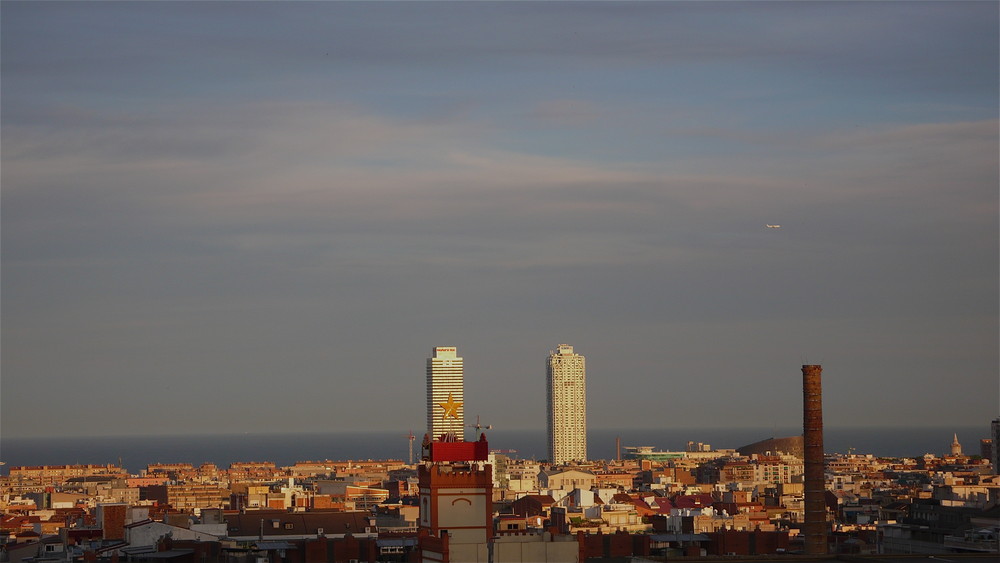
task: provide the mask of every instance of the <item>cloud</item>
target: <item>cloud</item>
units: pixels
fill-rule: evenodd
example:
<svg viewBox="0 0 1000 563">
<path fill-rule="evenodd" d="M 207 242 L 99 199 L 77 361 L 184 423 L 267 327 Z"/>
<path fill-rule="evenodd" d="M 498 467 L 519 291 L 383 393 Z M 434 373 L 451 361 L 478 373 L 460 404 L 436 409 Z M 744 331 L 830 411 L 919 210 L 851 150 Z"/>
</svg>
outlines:
<svg viewBox="0 0 1000 563">
<path fill-rule="evenodd" d="M 649 161 L 619 162 L 529 154 L 498 148 L 499 140 L 481 120 L 455 116 L 432 121 L 392 117 L 355 104 L 283 101 L 192 108 L 181 106 L 161 108 L 156 116 L 60 107 L 36 125 L 22 123 L 5 131 L 5 197 L 11 226 L 31 225 L 32 242 L 14 235 L 8 239 L 11 257 L 38 253 L 39 233 L 111 229 L 165 234 L 159 243 L 146 237 L 126 237 L 111 245 L 112 233 L 70 255 L 132 245 L 141 253 L 149 242 L 171 252 L 190 251 L 176 240 L 196 236 L 204 248 L 219 247 L 241 252 L 328 248 L 335 236 L 341 249 L 390 248 L 414 236 L 438 237 L 444 245 L 456 246 L 448 237 L 463 237 L 462 253 L 488 249 L 494 263 L 527 266 L 647 260 L 681 252 L 670 239 L 698 248 L 750 238 L 735 233 L 768 222 L 787 223 L 806 206 L 851 204 L 881 196 L 926 194 L 931 200 L 902 201 L 883 222 L 898 225 L 907 208 L 936 206 L 945 197 L 981 216 L 994 199 L 986 188 L 995 177 L 996 121 L 880 126 L 831 133 L 801 130 L 781 132 L 740 128 L 671 132 L 678 137 L 710 135 L 727 138 L 746 148 L 747 154 Z M 553 99 L 550 111 L 600 111 L 591 105 Z M 960 199 L 940 190 L 940 181 L 965 180 Z M 73 127 L 53 129 L 46 124 L 58 117 Z M 870 206 L 877 217 L 885 214 L 881 203 Z M 948 205 L 938 211 L 948 217 L 956 207 Z M 385 260 L 398 260 L 399 253 L 388 251 Z M 762 154 L 760 136 L 769 148 Z"/>
<path fill-rule="evenodd" d="M 405 428 L 420 419 L 421 363 L 429 345 L 455 341 L 467 354 L 483 406 L 514 427 L 542 411 L 537 368 L 546 348 L 567 340 L 610 368 L 600 375 L 605 401 L 627 400 L 622 389 L 654 396 L 735 384 L 818 349 L 851 368 L 843 381 L 906 390 L 906 380 L 939 381 L 953 366 L 982 380 L 995 363 L 997 262 L 996 5 L 864 4 L 493 3 L 416 6 L 389 3 L 241 4 L 14 4 L 3 7 L 3 58 L 4 428 L 28 427 L 25 398 L 64 386 L 75 393 L 52 398 L 53 412 L 74 412 L 69 400 L 140 402 L 154 419 L 181 403 L 184 419 L 218 408 L 215 392 L 185 402 L 185 390 L 205 385 L 239 400 L 228 421 L 267 404 L 290 386 L 332 390 L 303 398 L 302 412 L 326 412 L 333 424 L 348 424 L 366 414 L 361 404 L 329 409 L 330 395 L 348 386 L 375 401 L 387 385 L 396 391 L 381 423 Z M 936 387 L 932 397 L 911 394 L 903 407 L 867 409 L 873 420 L 906 419 L 908 409 L 938 409 L 956 418 L 977 416 L 939 403 L 948 390 Z M 724 411 L 749 413 L 743 393 L 715 397 Z M 751 391 L 756 404 L 768 404 L 762 386 Z M 671 416 L 694 419 L 699 413 L 679 407 Z"/>
<path fill-rule="evenodd" d="M 599 106 L 586 100 L 560 99 L 539 101 L 527 114 L 528 119 L 539 120 L 562 126 L 568 126 L 583 125 L 592 122 L 603 114 Z"/>
</svg>

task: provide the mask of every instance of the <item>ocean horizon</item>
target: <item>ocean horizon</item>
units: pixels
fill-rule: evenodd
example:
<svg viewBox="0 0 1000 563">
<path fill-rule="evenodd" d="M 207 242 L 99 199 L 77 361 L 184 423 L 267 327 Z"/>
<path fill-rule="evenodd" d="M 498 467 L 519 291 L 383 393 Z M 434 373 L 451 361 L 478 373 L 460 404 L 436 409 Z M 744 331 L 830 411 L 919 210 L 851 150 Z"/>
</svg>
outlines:
<svg viewBox="0 0 1000 563">
<path fill-rule="evenodd" d="M 79 464 L 120 464 L 134 474 L 154 463 L 213 463 L 222 468 L 239 461 L 270 461 L 280 467 L 292 465 L 298 461 L 388 459 L 408 461 L 409 447 L 407 436 L 403 432 L 327 432 L 323 433 L 180 435 L 19 438 L 0 437 L 0 467 L 5 475 L 12 466 Z M 939 455 L 948 454 L 953 435 L 957 433 L 967 455 L 979 455 L 980 439 L 989 437 L 988 425 L 978 426 L 907 428 L 892 427 L 848 428 L 826 427 L 823 446 L 827 453 L 852 453 L 891 457 L 918 457 L 928 453 Z M 622 448 L 638 446 L 651 446 L 658 450 L 683 451 L 688 441 L 710 444 L 714 449 L 735 448 L 768 438 L 801 435 L 801 428 L 674 429 L 592 429 L 588 431 L 588 457 L 595 460 L 616 458 L 616 438 L 621 438 Z M 488 430 L 487 435 L 492 450 L 514 450 L 508 455 L 523 459 L 544 459 L 546 455 L 546 432 L 542 430 Z M 415 459 L 419 458 L 421 436 L 417 436 L 413 446 Z M 465 439 L 474 439 L 473 431 Z"/>
</svg>

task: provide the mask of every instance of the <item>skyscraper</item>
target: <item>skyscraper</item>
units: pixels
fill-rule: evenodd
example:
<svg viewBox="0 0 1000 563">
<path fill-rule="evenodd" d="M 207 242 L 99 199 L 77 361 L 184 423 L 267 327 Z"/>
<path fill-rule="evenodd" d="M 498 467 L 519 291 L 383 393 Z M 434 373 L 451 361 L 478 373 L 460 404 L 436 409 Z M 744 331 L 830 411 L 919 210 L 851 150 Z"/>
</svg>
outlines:
<svg viewBox="0 0 1000 563">
<path fill-rule="evenodd" d="M 464 377 L 463 358 L 457 356 L 457 349 L 453 347 L 435 347 L 432 352 L 432 357 L 428 358 L 426 364 L 427 398 L 427 430 L 432 440 L 439 440 L 442 434 L 454 433 L 456 440 L 464 440 Z"/>
<path fill-rule="evenodd" d="M 991 436 L 992 442 L 991 459 L 994 474 L 1000 473 L 1000 418 L 995 418 L 991 423 Z"/>
<path fill-rule="evenodd" d="M 546 383 L 547 397 L 548 454 L 550 463 L 563 463 L 576 460 L 581 461 L 586 460 L 586 407 L 585 356 L 574 353 L 572 345 L 560 344 L 555 352 L 550 353 L 547 362 L 547 378 Z"/>
</svg>

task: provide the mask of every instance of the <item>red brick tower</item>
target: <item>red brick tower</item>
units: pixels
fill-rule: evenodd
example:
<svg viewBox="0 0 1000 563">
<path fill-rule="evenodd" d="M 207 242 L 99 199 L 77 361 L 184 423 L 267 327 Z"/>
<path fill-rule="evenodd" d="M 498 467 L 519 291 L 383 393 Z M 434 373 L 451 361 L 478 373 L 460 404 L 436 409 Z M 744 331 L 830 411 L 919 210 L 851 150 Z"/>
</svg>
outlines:
<svg viewBox="0 0 1000 563">
<path fill-rule="evenodd" d="M 804 470 L 805 522 L 804 527 L 805 551 L 806 555 L 822 555 L 827 553 L 827 535 L 823 431 L 821 365 L 802 365 L 804 402 Z"/>
</svg>

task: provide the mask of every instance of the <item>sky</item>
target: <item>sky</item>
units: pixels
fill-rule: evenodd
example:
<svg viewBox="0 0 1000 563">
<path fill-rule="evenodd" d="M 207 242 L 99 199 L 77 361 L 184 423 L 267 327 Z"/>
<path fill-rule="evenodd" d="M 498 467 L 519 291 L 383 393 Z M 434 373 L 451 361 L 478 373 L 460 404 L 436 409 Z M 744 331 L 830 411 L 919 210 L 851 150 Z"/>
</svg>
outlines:
<svg viewBox="0 0 1000 563">
<path fill-rule="evenodd" d="M 4 2 L 0 6 L 2 325 L 0 428 L 4 437 L 425 430 L 425 362 L 434 346 L 456 346 L 465 363 L 465 420 L 505 429 L 545 429 L 545 358 L 562 342 L 587 357 L 587 422 L 591 428 L 705 428 L 796 427 L 802 420 L 801 364 L 822 364 L 827 426 L 983 426 L 1000 414 L 998 167 L 998 3 L 994 2 L 196 2 Z"/>
</svg>

